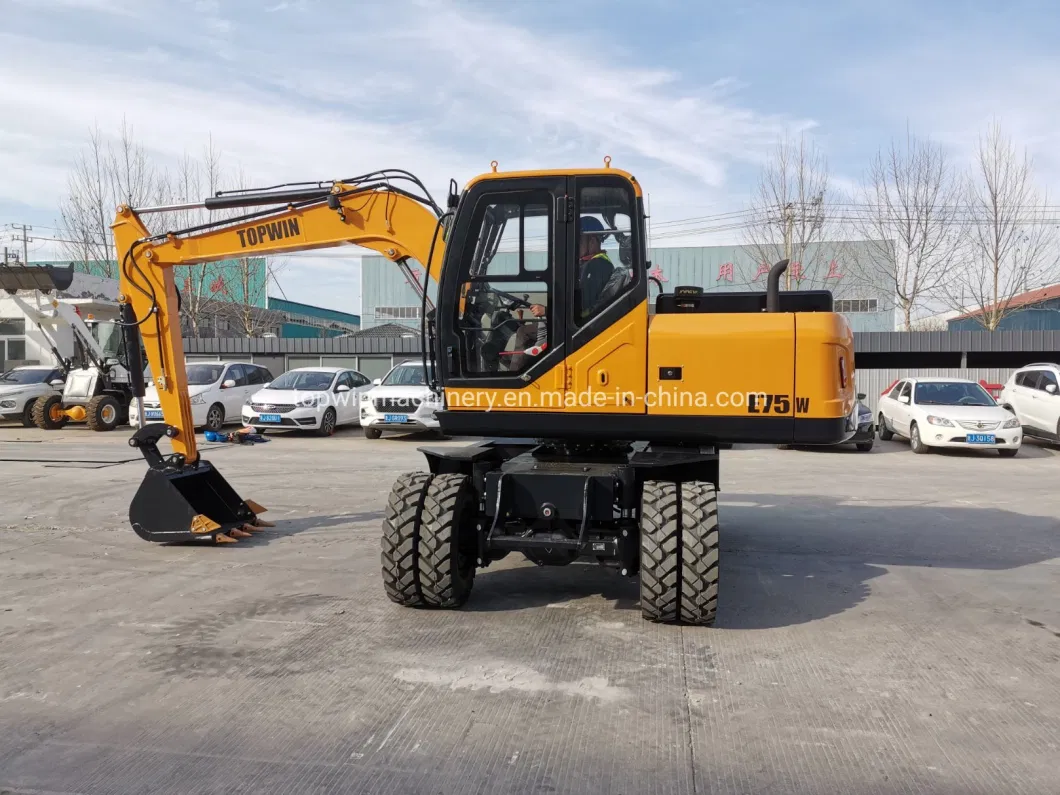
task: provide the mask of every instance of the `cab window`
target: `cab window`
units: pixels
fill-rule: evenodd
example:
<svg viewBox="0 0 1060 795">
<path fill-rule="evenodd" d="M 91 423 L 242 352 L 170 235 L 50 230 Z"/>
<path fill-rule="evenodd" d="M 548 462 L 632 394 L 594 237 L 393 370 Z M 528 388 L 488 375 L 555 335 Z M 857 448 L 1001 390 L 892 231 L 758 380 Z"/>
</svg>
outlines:
<svg viewBox="0 0 1060 795">
<path fill-rule="evenodd" d="M 629 188 L 612 185 L 596 186 L 590 184 L 579 185 L 577 200 L 577 258 L 574 270 L 574 320 L 576 328 L 587 324 L 629 291 L 642 278 L 639 272 L 641 265 L 635 261 L 632 224 L 635 198 Z"/>
<path fill-rule="evenodd" d="M 507 194 L 504 201 L 487 203 L 479 213 L 474 249 L 461 286 L 456 329 L 460 336 L 463 371 L 468 375 L 515 374 L 525 371 L 553 344 L 550 323 L 552 308 L 551 282 L 553 265 L 552 236 L 552 198 L 547 191 L 528 191 Z"/>
</svg>

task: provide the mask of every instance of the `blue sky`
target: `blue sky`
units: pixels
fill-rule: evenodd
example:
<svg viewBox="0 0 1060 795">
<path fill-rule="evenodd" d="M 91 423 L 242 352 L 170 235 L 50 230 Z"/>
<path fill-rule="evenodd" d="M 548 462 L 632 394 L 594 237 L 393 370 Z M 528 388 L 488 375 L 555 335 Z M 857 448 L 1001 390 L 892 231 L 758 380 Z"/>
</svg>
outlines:
<svg viewBox="0 0 1060 795">
<path fill-rule="evenodd" d="M 615 165 L 634 172 L 650 192 L 653 223 L 746 208 L 760 167 L 780 135 L 803 132 L 814 137 L 827 157 L 834 187 L 854 187 L 875 150 L 907 127 L 948 147 L 957 163 L 966 164 L 978 135 L 994 117 L 1035 157 L 1038 183 L 1055 195 L 1060 186 L 1060 2 L 1023 0 L 1008 2 L 819 0 L 815 2 L 626 0 L 423 0 L 4 0 L 0 41 L 0 223 L 30 223 L 41 238 L 53 233 L 69 170 L 93 123 L 112 135 L 127 117 L 137 137 L 164 166 L 201 147 L 211 134 L 227 163 L 242 169 L 251 183 L 334 178 L 385 166 L 412 169 L 442 196 L 450 176 L 463 183 L 497 159 L 503 168 L 596 165 L 609 153 Z M 358 268 L 347 252 L 291 258 L 279 279 L 288 298 L 349 310 L 359 305 Z M 54 243 L 34 241 L 31 256 L 54 256 Z M 743 241 L 716 235 L 667 243 Z"/>
</svg>

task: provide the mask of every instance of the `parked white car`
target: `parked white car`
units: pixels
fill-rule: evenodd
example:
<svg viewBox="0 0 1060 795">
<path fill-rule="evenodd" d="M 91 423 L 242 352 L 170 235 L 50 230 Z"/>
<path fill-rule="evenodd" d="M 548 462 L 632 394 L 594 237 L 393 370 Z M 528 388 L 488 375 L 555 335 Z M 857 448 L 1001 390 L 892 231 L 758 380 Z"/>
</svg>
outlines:
<svg viewBox="0 0 1060 795">
<path fill-rule="evenodd" d="M 61 369 L 49 366 L 20 366 L 12 369 L 0 375 L 0 415 L 5 420 L 18 420 L 26 427 L 33 427 L 32 408 L 38 398 L 62 394 L 65 379 Z"/>
<path fill-rule="evenodd" d="M 879 399 L 878 426 L 880 438 L 886 442 L 896 435 L 909 439 L 912 450 L 916 453 L 927 453 L 933 448 L 975 448 L 996 449 L 1001 456 L 1011 457 L 1017 454 L 1022 442 L 1022 432 L 1019 421 L 1012 412 L 1000 406 L 981 385 L 968 379 L 952 378 L 908 378 L 899 381 L 887 394 Z"/>
<path fill-rule="evenodd" d="M 1006 382 L 1000 394 L 999 402 L 1018 417 L 1025 435 L 1060 443 L 1060 366 L 1052 362 L 1028 365 L 1014 372 Z"/>
<path fill-rule="evenodd" d="M 272 380 L 272 373 L 262 365 L 245 362 L 221 361 L 187 363 L 186 368 L 187 379 L 194 426 L 217 432 L 227 424 L 240 422 L 242 409 L 250 396 Z M 146 387 L 144 401 L 144 415 L 147 423 L 164 421 L 156 387 L 152 384 Z M 130 424 L 135 426 L 140 423 L 135 399 L 130 408 Z"/>
<path fill-rule="evenodd" d="M 375 380 L 375 386 L 361 399 L 360 422 L 368 439 L 378 439 L 384 430 L 404 432 L 433 431 L 441 435 L 439 423 L 435 413 L 443 407 L 441 396 L 433 394 L 424 375 L 423 362 L 409 361 L 394 366 L 384 378 Z"/>
<path fill-rule="evenodd" d="M 308 367 L 289 370 L 264 388 L 254 393 L 242 410 L 242 422 L 259 433 L 266 428 L 303 429 L 316 431 L 318 435 L 331 436 L 340 425 L 360 424 L 359 409 L 362 395 L 372 388 L 368 378 L 358 371 L 334 367 Z"/>
</svg>

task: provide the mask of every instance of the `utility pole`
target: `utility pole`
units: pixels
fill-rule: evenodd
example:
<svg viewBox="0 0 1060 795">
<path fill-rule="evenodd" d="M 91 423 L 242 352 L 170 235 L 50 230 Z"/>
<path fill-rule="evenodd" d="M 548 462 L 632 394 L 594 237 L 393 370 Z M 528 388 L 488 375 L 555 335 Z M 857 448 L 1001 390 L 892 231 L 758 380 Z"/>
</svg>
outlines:
<svg viewBox="0 0 1060 795">
<path fill-rule="evenodd" d="M 22 263 L 27 266 L 28 263 L 28 232 L 33 230 L 33 227 L 23 224 L 12 224 L 7 225 L 13 230 L 21 233 L 22 247 Z"/>
</svg>

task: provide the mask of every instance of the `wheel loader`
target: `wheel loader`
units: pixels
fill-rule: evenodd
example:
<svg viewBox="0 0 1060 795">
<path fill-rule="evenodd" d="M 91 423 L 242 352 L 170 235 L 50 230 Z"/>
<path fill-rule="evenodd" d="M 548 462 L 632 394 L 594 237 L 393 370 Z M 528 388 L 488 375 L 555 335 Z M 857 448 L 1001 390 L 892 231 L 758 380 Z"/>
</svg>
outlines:
<svg viewBox="0 0 1060 795">
<path fill-rule="evenodd" d="M 196 450 L 181 349 L 174 267 L 238 256 L 261 256 L 350 244 L 375 250 L 404 269 L 420 264 L 423 356 L 443 406 L 437 414 L 444 435 L 474 438 L 465 446 L 424 447 L 425 468 L 398 476 L 387 501 L 380 539 L 383 590 L 398 605 L 429 609 L 459 609 L 471 596 L 476 573 L 514 552 L 543 567 L 592 562 L 639 581 L 641 613 L 649 621 L 711 626 L 719 607 L 719 517 L 720 451 L 737 443 L 828 444 L 846 441 L 856 430 L 853 334 L 827 291 L 780 291 L 786 260 L 773 266 L 764 291 L 711 293 L 691 284 L 652 296 L 642 184 L 607 160 L 602 168 L 503 172 L 496 165 L 458 189 L 453 181 L 443 209 L 414 175 L 393 168 L 341 180 L 215 194 L 194 207 L 245 210 L 243 216 L 185 230 L 148 231 L 143 217 L 172 208 L 119 208 L 113 227 L 121 264 L 123 315 L 129 337 L 141 336 L 156 380 L 166 421 L 141 428 L 130 440 L 147 458 L 149 469 L 130 509 L 130 524 L 149 541 L 232 540 L 230 531 L 255 532 L 263 507 L 242 498 Z M 164 457 L 156 445 L 165 437 L 174 451 Z"/>
<path fill-rule="evenodd" d="M 132 396 L 122 328 L 112 321 L 100 321 L 90 317 L 83 319 L 75 308 L 61 302 L 49 294 L 67 289 L 73 283 L 73 264 L 65 268 L 50 266 L 0 265 L 0 286 L 35 325 L 49 344 L 57 363 L 64 371 L 65 381 L 62 394 L 49 395 L 35 401 L 32 412 L 33 423 L 44 431 L 64 428 L 69 422 L 84 423 L 93 431 L 110 431 L 123 424 L 127 424 Z M 68 325 L 72 331 L 74 357 L 62 357 L 52 333 L 44 326 Z M 36 307 L 18 293 L 33 291 Z"/>
</svg>

